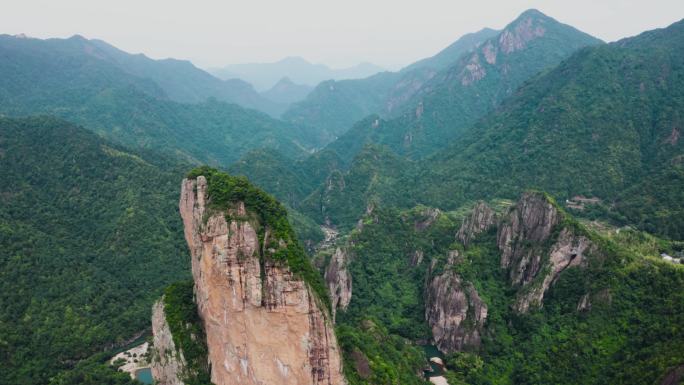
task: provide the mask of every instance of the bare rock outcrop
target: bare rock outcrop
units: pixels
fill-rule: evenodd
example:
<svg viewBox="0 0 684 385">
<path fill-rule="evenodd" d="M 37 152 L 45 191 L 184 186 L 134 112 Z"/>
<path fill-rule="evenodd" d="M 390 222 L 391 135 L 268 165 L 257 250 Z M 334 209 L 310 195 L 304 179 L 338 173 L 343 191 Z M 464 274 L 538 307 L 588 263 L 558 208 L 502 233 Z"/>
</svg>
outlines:
<svg viewBox="0 0 684 385">
<path fill-rule="evenodd" d="M 425 317 L 432 331 L 434 342 L 438 349 L 444 353 L 479 348 L 481 343 L 481 335 L 487 316 L 488 308 L 479 295 L 472 283 L 464 281 L 452 268 L 452 264 L 448 263 L 443 274 L 434 276 L 428 283 L 426 291 L 426 312 Z"/>
<path fill-rule="evenodd" d="M 414 224 L 416 231 L 422 231 L 428 228 L 438 219 L 441 214 L 441 210 L 434 208 L 425 208 L 420 212 L 419 217 Z"/>
<path fill-rule="evenodd" d="M 486 231 L 496 223 L 496 216 L 493 210 L 484 202 L 480 201 L 474 207 L 470 215 L 465 218 L 455 237 L 466 247 L 473 240 L 475 236 Z"/>
<path fill-rule="evenodd" d="M 543 36 L 546 32 L 542 19 L 535 17 L 534 15 L 528 14 L 514 26 L 512 28 L 506 29 L 500 34 L 498 42 L 502 52 L 509 54 L 524 49 L 530 41 Z"/>
<path fill-rule="evenodd" d="M 338 247 L 332 256 L 324 275 L 329 291 L 331 298 L 333 315 L 333 319 L 338 308 L 345 310 L 351 301 L 352 293 L 352 281 L 351 276 L 347 268 L 349 261 L 349 253 L 343 248 Z"/>
<path fill-rule="evenodd" d="M 200 176 L 195 179 L 187 179 L 183 181 L 179 206 L 184 225 L 185 235 L 191 254 L 196 301 L 207 339 L 208 359 L 211 365 L 211 381 L 217 385 L 245 384 L 250 385 L 280 384 L 301 385 L 334 385 L 346 383 L 342 373 L 341 357 L 330 318 L 310 287 L 283 263 L 277 263 L 266 257 L 285 245 L 270 234 L 268 226 L 250 221 L 250 214 L 242 203 L 236 203 L 232 209 L 220 212 L 211 210 L 208 205 L 207 180 Z M 264 226 L 259 235 L 259 226 Z"/>
<path fill-rule="evenodd" d="M 422 262 L 424 258 L 424 253 L 422 250 L 418 249 L 413 251 L 410 258 L 410 266 L 413 267 L 419 266 Z"/>
<path fill-rule="evenodd" d="M 527 312 L 531 306 L 541 306 L 546 292 L 566 268 L 586 263 L 586 255 L 596 249 L 589 239 L 567 227 L 560 228 L 562 215 L 543 193 L 529 192 L 524 194 L 500 224 L 497 233 L 497 244 L 501 254 L 501 266 L 508 269 L 510 281 L 512 285 L 521 287 L 514 308 L 519 312 Z M 549 242 L 553 242 L 549 248 Z"/>
<path fill-rule="evenodd" d="M 569 267 L 578 266 L 586 262 L 586 253 L 593 251 L 594 247 L 590 240 L 583 236 L 577 236 L 568 229 L 564 228 L 559 235 L 556 241 L 550 249 L 549 259 L 546 265 L 548 268 L 546 273 L 538 284 L 534 285 L 522 295 L 518 299 L 515 305 L 516 310 L 523 313 L 527 311 L 531 305 L 541 306 L 545 294 L 549 288 L 558 278 L 562 272 Z"/>
<path fill-rule="evenodd" d="M 152 375 L 158 385 L 183 385 L 184 383 L 182 379 L 186 364 L 181 350 L 176 348 L 164 311 L 163 297 L 153 305 L 152 316 L 153 346 L 150 353 L 150 363 Z"/>
<path fill-rule="evenodd" d="M 510 277 L 513 284 L 527 284 L 535 278 L 541 267 L 541 261 L 544 250 L 540 247 L 535 247 L 543 244 L 551 235 L 553 229 L 559 222 L 560 218 L 557 210 L 544 194 L 531 192 L 526 192 L 503 220 L 499 225 L 497 236 L 497 244 L 501 252 L 501 267 L 510 269 Z"/>
</svg>

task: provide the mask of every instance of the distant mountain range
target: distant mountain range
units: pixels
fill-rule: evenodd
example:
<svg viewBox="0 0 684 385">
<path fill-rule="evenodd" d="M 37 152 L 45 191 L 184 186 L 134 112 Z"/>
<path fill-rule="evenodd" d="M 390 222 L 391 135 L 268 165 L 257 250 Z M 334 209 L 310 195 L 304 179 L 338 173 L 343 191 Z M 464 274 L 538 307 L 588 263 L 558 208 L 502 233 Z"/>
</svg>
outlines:
<svg viewBox="0 0 684 385">
<path fill-rule="evenodd" d="M 141 55 L 130 55 L 100 41 L 88 40 L 78 36 L 67 39 L 37 39 L 0 35 L 0 113 L 8 116 L 53 115 L 81 125 L 115 141 L 133 147 L 152 148 L 175 154 L 189 161 L 217 164 L 226 164 L 236 160 L 250 149 L 262 147 L 276 147 L 290 156 L 300 156 L 306 150 L 320 147 L 322 143 L 309 141 L 317 135 L 302 132 L 300 128 L 272 118 L 263 113 L 242 107 L 254 101 L 264 107 L 266 100 L 243 81 L 226 82 L 212 76 L 187 62 L 174 60 L 153 60 Z"/>
<path fill-rule="evenodd" d="M 222 68 L 213 68 L 207 70 L 220 79 L 239 79 L 249 82 L 258 90 L 263 91 L 270 89 L 283 78 L 289 78 L 292 82 L 303 85 L 314 86 L 323 81 L 333 79 L 351 79 L 364 78 L 383 71 L 383 68 L 373 64 L 365 62 L 349 68 L 334 69 L 322 64 L 313 64 L 300 57 L 288 57 L 274 63 L 256 63 L 234 64 L 228 65 Z"/>
<path fill-rule="evenodd" d="M 553 67 L 582 47 L 602 44 L 600 40 L 535 10 L 528 10 L 500 31 L 486 30 L 484 34 L 480 32 L 481 37 L 490 36 L 478 42 L 477 36 L 465 36 L 476 49 L 466 52 L 442 69 L 434 72 L 402 98 L 393 97 L 386 100 L 393 102 L 393 108 L 375 111 L 381 116 L 356 125 L 331 145 L 343 159 L 351 159 L 364 143 L 373 143 L 387 145 L 396 153 L 418 159 L 431 154 L 455 140 L 476 121 L 493 110 L 506 98 L 512 95 L 520 85 L 540 72 Z M 292 106 L 283 116 L 288 117 L 307 101 Z M 303 124 L 306 120 L 294 120 Z"/>
<path fill-rule="evenodd" d="M 310 86 L 301 84 L 295 84 L 289 77 L 284 77 L 268 90 L 261 93 L 262 96 L 276 103 L 283 105 L 288 105 L 303 100 L 314 88 Z"/>
<path fill-rule="evenodd" d="M 456 61 L 465 53 L 473 49 L 482 42 L 498 33 L 498 31 L 486 28 L 477 32 L 464 35 L 449 46 L 433 56 L 414 63 L 397 72 L 383 72 L 363 79 L 329 80 L 320 84 L 302 101 L 291 106 L 281 117 L 286 120 L 312 126 L 320 127 L 334 137 L 341 135 L 348 130 L 358 121 L 370 114 L 389 115 L 401 110 L 404 103 L 412 98 L 415 92 L 421 89 L 424 83 Z"/>
<path fill-rule="evenodd" d="M 380 72 L 360 79 L 326 80 L 314 86 L 303 78 L 280 72 L 258 91 L 243 79 L 222 80 L 182 60 L 154 60 L 124 52 L 104 42 L 82 38 L 42 39 L 0 35 L 0 317 L 0 385 L 140 384 L 105 362 L 148 330 L 152 303 L 170 283 L 189 277 L 190 263 L 230 273 L 194 293 L 190 282 L 181 301 L 163 301 L 168 332 L 156 330 L 150 360 L 179 358 L 172 379 L 204 373 L 183 383 L 211 383 L 208 372 L 230 361 L 236 378 L 218 383 L 252 382 L 253 374 L 276 374 L 275 384 L 424 385 L 428 359 L 418 341 L 432 344 L 443 353 L 448 384 L 575 384 L 676 385 L 684 378 L 684 231 L 684 21 L 608 44 L 534 10 L 527 10 L 501 30 L 484 29 L 464 36 L 437 54 L 394 72 Z M 236 295 L 239 313 L 267 306 L 272 317 L 258 317 L 259 329 L 225 311 L 228 299 L 206 302 L 217 311 L 200 318 L 196 300 L 209 292 Z M 250 350 L 206 337 L 206 322 L 221 318 L 232 334 L 249 335 Z M 296 366 L 272 357 L 268 348 L 290 342 L 310 349 Z M 346 381 L 336 382 L 312 368 L 338 355 Z M 303 309 L 297 316 L 323 326 L 306 333 L 283 309 L 293 306 Z M 292 381 L 294 368 L 305 369 L 306 381 Z M 189 170 L 201 162 L 229 171 L 232 177 L 205 166 Z M 180 207 L 187 225 L 179 218 L 179 184 L 185 178 Z M 207 347 L 229 352 L 217 360 Z M 312 296 L 291 295 L 303 288 L 312 288 Z M 333 323 L 312 321 L 324 313 Z M 285 207 L 251 184 L 277 197 Z M 304 64 L 312 76 L 318 66 Z M 294 69 L 304 59 L 290 58 Z M 331 306 L 313 311 L 312 303 Z M 135 357 L 142 366 L 147 354 Z M 173 349 L 160 347 L 176 340 Z"/>
<path fill-rule="evenodd" d="M 69 72 L 68 67 L 84 64 L 83 73 L 73 73 L 74 78 L 81 77 L 84 83 L 90 85 L 120 79 L 121 76 L 96 78 L 98 74 L 96 68 L 108 67 L 107 72 L 115 71 L 126 75 L 148 94 L 183 103 L 199 103 L 211 98 L 224 102 L 234 103 L 246 108 L 255 109 L 276 117 L 288 106 L 276 103 L 262 96 L 248 83 L 237 79 L 221 80 L 196 67 L 189 61 L 172 59 L 154 60 L 142 54 L 131 54 L 121 50 L 101 40 L 89 39 L 76 35 L 66 39 L 39 39 L 22 36 L 0 35 L 0 52 L 8 58 L 3 65 L 19 64 L 20 59 L 28 59 L 36 62 L 52 60 L 55 68 L 61 65 L 66 72 L 58 76 L 53 82 L 57 86 L 57 80 Z M 22 67 L 17 65 L 12 71 L 22 72 Z M 140 87 L 142 78 L 147 82 L 146 86 Z M 86 81 L 85 76 L 91 76 L 93 81 Z M 30 68 L 23 68 L 24 72 Z"/>
</svg>

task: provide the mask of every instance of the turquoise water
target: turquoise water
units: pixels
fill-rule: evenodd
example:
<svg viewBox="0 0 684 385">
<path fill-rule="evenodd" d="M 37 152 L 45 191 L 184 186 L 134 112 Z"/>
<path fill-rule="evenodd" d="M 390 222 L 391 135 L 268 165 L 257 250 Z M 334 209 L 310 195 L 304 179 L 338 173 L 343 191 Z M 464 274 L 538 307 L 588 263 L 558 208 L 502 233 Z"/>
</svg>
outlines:
<svg viewBox="0 0 684 385">
<path fill-rule="evenodd" d="M 136 379 L 145 384 L 153 384 L 153 380 L 150 368 L 145 368 L 137 371 L 136 372 Z"/>
<path fill-rule="evenodd" d="M 444 360 L 443 354 L 433 345 L 422 345 L 422 347 L 428 360 L 432 357 L 438 357 Z M 440 366 L 430 362 L 430 366 L 432 369 L 432 371 L 425 371 L 426 377 L 430 377 L 439 376 L 443 374 L 443 370 Z"/>
</svg>

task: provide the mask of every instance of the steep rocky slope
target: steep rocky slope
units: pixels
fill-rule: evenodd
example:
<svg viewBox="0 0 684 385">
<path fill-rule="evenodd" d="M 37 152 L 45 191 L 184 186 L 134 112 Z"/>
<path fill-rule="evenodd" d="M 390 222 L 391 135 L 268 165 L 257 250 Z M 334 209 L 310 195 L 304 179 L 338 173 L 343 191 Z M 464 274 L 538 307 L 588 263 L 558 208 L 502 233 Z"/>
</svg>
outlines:
<svg viewBox="0 0 684 385">
<path fill-rule="evenodd" d="M 484 202 L 480 201 L 476 205 L 469 216 L 464 219 L 456 237 L 466 248 L 472 239 L 479 234 L 488 230 L 491 226 L 495 224 L 497 220 L 495 212 Z"/>
<path fill-rule="evenodd" d="M 538 188 L 553 194 L 560 201 L 580 194 L 589 197 L 597 197 L 606 202 L 604 210 L 621 224 L 636 223 L 644 229 L 678 239 L 683 238 L 681 186 L 684 173 L 682 159 L 684 152 L 679 134 L 682 122 L 684 71 L 684 22 L 680 21 L 666 28 L 652 31 L 614 43 L 582 49 L 550 71 L 534 78 L 524 85 L 495 112 L 477 124 L 457 142 L 420 165 L 421 172 L 406 179 L 418 186 L 422 202 L 441 207 L 456 207 L 469 200 L 496 197 L 514 197 L 527 188 Z M 409 184 L 402 180 L 398 186 Z"/>
<path fill-rule="evenodd" d="M 250 186 L 246 180 L 232 177 L 209 169 L 200 169 L 182 183 L 180 210 L 184 225 L 186 239 L 191 253 L 195 300 L 205 335 L 212 382 L 217 385 L 234 384 L 344 384 L 341 357 L 327 306 L 327 295 L 320 276 L 312 269 L 287 222 L 284 208 L 269 196 Z"/>
<path fill-rule="evenodd" d="M 127 146 L 161 151 L 199 163 L 224 164 L 237 160 L 243 154 L 254 148 L 276 148 L 290 156 L 304 155 L 303 149 L 321 146 L 315 129 L 302 128 L 276 120 L 261 112 L 244 108 L 212 93 L 206 82 L 217 82 L 220 90 L 224 82 L 193 67 L 187 62 L 166 61 L 161 63 L 141 56 L 128 55 L 110 46 L 104 47 L 102 42 L 96 44 L 80 37 L 44 40 L 0 35 L 0 109 L 0 113 L 10 116 L 41 115 L 54 115 L 70 121 Z M 174 97 L 170 96 L 186 91 L 190 94 L 207 92 L 204 96 Z M 179 83 L 190 82 L 187 88 Z"/>
<path fill-rule="evenodd" d="M 352 292 L 352 280 L 349 272 L 347 266 L 350 261 L 349 251 L 342 247 L 337 247 L 334 252 L 326 269 L 324 277 L 328 286 L 331 297 L 332 312 L 334 316 L 338 308 L 345 311 L 351 300 Z"/>
<path fill-rule="evenodd" d="M 481 342 L 481 336 L 487 317 L 487 306 L 481 298 L 472 283 L 463 280 L 452 268 L 458 256 L 457 251 L 448 262 L 443 273 L 435 276 L 431 279 L 426 288 L 425 319 L 431 329 L 433 339 L 437 347 L 444 352 L 448 352 L 479 349 Z"/>
<path fill-rule="evenodd" d="M 501 253 L 501 267 L 508 270 L 511 285 L 521 287 L 514 308 L 520 312 L 527 312 L 531 306 L 542 306 L 545 293 L 565 269 L 576 266 L 585 266 L 588 262 L 588 255 L 598 251 L 594 244 L 584 234 L 578 233 L 577 229 L 565 223 L 563 215 L 549 198 L 541 193 L 528 192 L 524 194 L 499 225 L 497 233 L 497 245 Z"/>
<path fill-rule="evenodd" d="M 331 143 L 328 147 L 338 152 L 343 159 L 349 159 L 354 156 L 353 150 L 361 145 L 349 146 L 342 144 L 348 141 L 389 145 L 397 153 L 413 158 L 421 158 L 440 150 L 461 136 L 472 124 L 494 110 L 506 98 L 512 95 L 518 87 L 541 71 L 551 68 L 581 48 L 598 44 L 600 41 L 570 26 L 561 23 L 535 10 L 527 10 L 494 36 L 489 36 L 478 43 L 472 51 L 464 51 L 459 58 L 420 83 L 394 111 L 394 119 L 382 120 L 372 128 L 365 125 L 355 125 L 338 141 Z"/>
<path fill-rule="evenodd" d="M 184 383 L 182 379 L 186 364 L 182 349 L 176 347 L 173 340 L 173 336 L 168 323 L 164 310 L 164 297 L 153 305 L 152 312 L 152 320 L 153 346 L 150 359 L 152 375 L 158 385 L 181 385 Z"/>
<path fill-rule="evenodd" d="M 333 139 L 345 133 L 356 122 L 368 115 L 377 113 L 384 116 L 401 111 L 403 106 L 423 85 L 440 71 L 452 64 L 464 53 L 469 51 L 497 32 L 488 28 L 477 32 L 465 35 L 434 56 L 412 64 L 398 72 L 384 72 L 362 79 L 336 81 L 332 80 L 322 82 L 302 101 L 291 106 L 282 116 L 285 120 L 322 128 L 329 132 Z"/>
</svg>

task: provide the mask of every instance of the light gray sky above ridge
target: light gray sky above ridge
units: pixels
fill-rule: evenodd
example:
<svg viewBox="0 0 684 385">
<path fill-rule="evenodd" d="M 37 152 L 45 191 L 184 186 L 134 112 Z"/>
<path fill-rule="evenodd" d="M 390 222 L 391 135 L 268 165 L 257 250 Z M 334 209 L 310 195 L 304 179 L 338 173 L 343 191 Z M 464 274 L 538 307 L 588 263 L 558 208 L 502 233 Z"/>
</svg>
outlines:
<svg viewBox="0 0 684 385">
<path fill-rule="evenodd" d="M 128 52 L 145 54 L 153 58 L 171 57 L 190 60 L 200 67 L 214 67 L 232 63 L 276 61 L 287 56 L 301 56 L 315 63 L 323 63 L 333 67 L 346 67 L 366 60 L 393 70 L 424 57 L 431 56 L 463 34 L 487 27 L 500 29 L 528 8 L 536 8 L 554 18 L 607 41 L 612 41 L 637 34 L 645 30 L 664 27 L 684 17 L 684 0 L 465 0 L 243 0 L 119 0 L 113 1 L 91 0 L 1 0 L 0 33 L 15 34 L 23 33 L 38 38 L 66 37 L 76 34 L 104 40 Z"/>
</svg>

